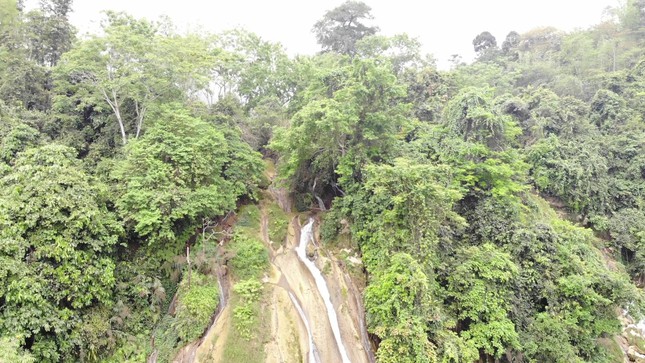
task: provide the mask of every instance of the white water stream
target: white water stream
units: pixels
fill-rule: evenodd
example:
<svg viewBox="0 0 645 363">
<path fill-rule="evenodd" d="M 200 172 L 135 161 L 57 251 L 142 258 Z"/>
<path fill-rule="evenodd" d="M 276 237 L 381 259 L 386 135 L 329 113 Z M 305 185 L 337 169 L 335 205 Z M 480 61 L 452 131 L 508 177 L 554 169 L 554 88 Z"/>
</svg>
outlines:
<svg viewBox="0 0 645 363">
<path fill-rule="evenodd" d="M 301 230 L 300 242 L 296 250 L 298 257 L 305 265 L 312 275 L 315 281 L 319 292 L 325 304 L 329 321 L 338 347 L 340 352 L 341 358 L 343 363 L 352 363 L 349 359 L 341 337 L 340 329 L 336 312 L 331 300 L 330 294 L 325 280 L 320 271 L 314 263 L 307 258 L 306 251 L 307 244 L 313 239 L 313 229 L 314 221 L 311 217 L 309 221 Z"/>
<path fill-rule="evenodd" d="M 294 295 L 290 292 L 288 292 L 289 296 L 297 311 L 304 324 L 307 331 L 309 344 L 309 350 L 307 363 L 320 363 L 320 361 L 317 357 L 316 350 L 313 339 L 309 322 L 302 308 L 297 300 Z"/>
</svg>

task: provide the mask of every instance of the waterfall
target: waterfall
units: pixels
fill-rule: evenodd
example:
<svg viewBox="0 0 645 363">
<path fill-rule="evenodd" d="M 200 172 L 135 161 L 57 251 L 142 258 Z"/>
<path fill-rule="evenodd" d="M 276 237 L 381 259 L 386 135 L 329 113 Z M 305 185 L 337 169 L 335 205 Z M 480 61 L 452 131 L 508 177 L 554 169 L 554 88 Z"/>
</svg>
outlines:
<svg viewBox="0 0 645 363">
<path fill-rule="evenodd" d="M 349 359 L 345 348 L 343 344 L 336 312 L 334 307 L 331 301 L 331 297 L 326 282 L 321 273 L 314 263 L 307 258 L 306 253 L 306 248 L 308 244 L 313 238 L 313 228 L 314 222 L 313 218 L 310 218 L 309 222 L 302 228 L 299 246 L 295 249 L 299 258 L 305 265 L 312 275 L 316 283 L 319 292 L 325 304 L 329 322 L 331 326 L 341 357 L 343 363 L 351 363 Z"/>
</svg>

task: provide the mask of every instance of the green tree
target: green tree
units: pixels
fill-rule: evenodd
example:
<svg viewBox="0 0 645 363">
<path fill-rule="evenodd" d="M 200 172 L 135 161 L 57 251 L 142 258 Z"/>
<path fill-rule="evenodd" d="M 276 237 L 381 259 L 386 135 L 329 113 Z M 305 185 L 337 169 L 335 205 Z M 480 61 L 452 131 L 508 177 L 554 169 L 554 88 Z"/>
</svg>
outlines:
<svg viewBox="0 0 645 363">
<path fill-rule="evenodd" d="M 358 1 L 348 0 L 339 6 L 325 13 L 324 17 L 315 24 L 313 30 L 320 45 L 325 52 L 330 51 L 353 56 L 356 52 L 356 42 L 367 36 L 375 34 L 379 29 L 365 25 L 362 21 L 372 19 L 370 12 L 371 8 L 363 2 Z"/>
<path fill-rule="evenodd" d="M 431 64 L 428 60 L 424 59 L 421 55 L 421 44 L 418 39 L 412 38 L 405 33 L 395 35 L 391 37 L 377 35 L 367 36 L 357 41 L 356 46 L 357 55 L 364 58 L 383 58 L 389 60 L 392 65 L 393 71 L 398 76 L 406 70 L 413 69 Z"/>
<path fill-rule="evenodd" d="M 511 288 L 513 280 L 517 276 L 518 268 L 512 261 L 510 255 L 499 250 L 493 244 L 486 244 L 465 248 L 458 253 L 457 264 L 448 279 L 448 285 L 447 294 L 454 299 L 454 303 L 450 306 L 460 320 L 459 326 L 460 335 L 480 350 L 480 354 L 484 357 L 488 355 L 498 358 L 507 350 L 520 347 L 518 336 L 513 323 L 508 317 L 511 305 Z"/>
<path fill-rule="evenodd" d="M 508 56 L 513 60 L 516 61 L 519 59 L 519 55 L 516 50 L 520 43 L 521 39 L 520 34 L 515 31 L 510 31 L 507 35 L 503 43 L 501 48 L 503 53 Z"/>
<path fill-rule="evenodd" d="M 30 350 L 39 361 L 52 362 L 71 359 L 75 342 L 71 339 L 71 335 L 83 310 L 95 303 L 110 304 L 114 282 L 114 263 L 110 255 L 122 231 L 115 215 L 108 210 L 107 188 L 86 175 L 75 158 L 75 150 L 59 145 L 49 145 L 26 151 L 16 160 L 13 171 L 0 180 L 0 279 L 0 297 L 3 302 L 0 312 L 0 335 L 18 335 L 31 341 Z"/>
<path fill-rule="evenodd" d="M 51 67 L 56 65 L 63 54 L 71 49 L 75 36 L 76 31 L 69 21 L 68 16 L 71 11 L 72 0 L 43 0 L 40 4 L 40 10 L 30 11 L 25 16 L 25 36 L 28 49 L 28 55 L 30 59 L 43 66 Z"/>
<path fill-rule="evenodd" d="M 259 35 L 240 29 L 236 29 L 213 36 L 211 42 L 212 46 L 216 47 L 213 53 L 213 65 L 211 75 L 211 86 L 208 90 L 209 98 L 219 100 L 232 95 L 237 97 L 244 106 L 245 110 L 249 111 L 267 99 L 276 100 L 282 105 L 287 104 L 294 95 L 294 75 L 293 63 L 287 55 L 282 45 L 264 40 Z"/>
<path fill-rule="evenodd" d="M 43 0 L 40 9 L 23 13 L 16 2 L 11 0 L 7 0 L 0 4 L 0 37 L 2 41 L 0 47 L 0 98 L 9 104 L 36 110 L 44 111 L 49 109 L 51 82 L 50 67 L 56 64 L 62 54 L 70 49 L 76 32 L 67 19 L 67 9 L 53 11 L 59 8 Z M 60 4 L 69 3 L 69 0 L 61 0 Z"/>
<path fill-rule="evenodd" d="M 365 293 L 365 300 L 369 331 L 381 339 L 377 353 L 377 357 L 380 362 L 432 363 L 437 362 L 435 348 L 426 335 L 424 318 L 431 307 L 431 294 L 428 279 L 421 267 L 411 256 L 404 253 L 397 253 L 392 256 L 388 268 L 373 279 Z"/>
<path fill-rule="evenodd" d="M 360 180 L 363 166 L 370 161 L 382 160 L 396 153 L 395 145 L 403 138 L 410 124 L 408 105 L 398 101 L 405 95 L 404 88 L 398 84 L 389 67 L 372 60 L 355 59 L 348 64 L 333 64 L 321 72 L 306 93 L 307 104 L 293 116 L 291 129 L 279 131 L 270 147 L 282 154 L 282 170 L 284 176 L 290 178 L 299 193 L 308 193 L 317 185 L 316 192 L 320 192 L 326 188 L 335 188 L 342 184 L 348 186 L 355 180 Z"/>
<path fill-rule="evenodd" d="M 492 94 L 490 89 L 476 88 L 466 88 L 448 102 L 444 111 L 444 124 L 452 132 L 462 137 L 464 141 L 473 141 L 486 144 L 490 148 L 496 150 L 502 149 L 513 137 L 517 130 L 515 126 L 509 118 L 501 113 L 492 103 Z"/>
<path fill-rule="evenodd" d="M 432 265 L 442 226 L 447 229 L 450 222 L 459 225 L 464 221 L 452 211 L 452 206 L 462 196 L 456 185 L 457 176 L 446 165 L 438 166 L 426 164 L 418 164 L 406 159 L 396 159 L 393 165 L 368 165 L 365 171 L 365 180 L 362 186 L 365 200 L 357 201 L 351 207 L 351 213 L 362 230 L 357 232 L 356 238 L 361 245 L 364 260 L 367 261 L 367 271 L 372 272 L 388 264 L 388 256 L 396 252 L 404 252 L 411 255 L 425 267 Z"/>
<path fill-rule="evenodd" d="M 61 110 L 69 109 L 82 111 L 88 108 L 98 110 L 109 109 L 117 121 L 123 146 L 127 143 L 129 133 L 134 139 L 140 136 L 148 110 L 154 102 L 183 99 L 206 86 L 211 61 L 206 42 L 195 36 L 182 37 L 164 32 L 169 24 L 138 20 L 124 14 L 107 12 L 108 21 L 104 27 L 105 36 L 92 38 L 83 42 L 65 55 L 56 69 L 56 89 L 55 104 Z"/>
<path fill-rule="evenodd" d="M 19 120 L 20 115 L 16 114 L 16 110 L 5 106 L 0 101 L 0 163 L 13 164 L 19 153 L 31 147 L 38 145 L 41 140 L 41 135 L 39 131 L 26 122 Z"/>
<path fill-rule="evenodd" d="M 474 49 L 478 56 L 479 60 L 489 60 L 493 58 L 498 53 L 497 42 L 495 37 L 488 31 L 484 31 L 475 37 L 472 42 Z"/>
<path fill-rule="evenodd" d="M 116 204 L 125 223 L 150 244 L 178 247 L 177 240 L 185 231 L 201 222 L 203 218 L 221 215 L 234 209 L 239 198 L 254 189 L 260 162 L 259 155 L 251 151 L 247 145 L 246 150 L 231 150 L 224 135 L 207 122 L 193 117 L 178 104 L 161 106 L 153 115 L 150 129 L 144 136 L 129 146 L 126 151 L 126 159 L 118 165 L 114 175 L 120 194 Z M 231 170 L 237 171 L 230 176 Z"/>
</svg>

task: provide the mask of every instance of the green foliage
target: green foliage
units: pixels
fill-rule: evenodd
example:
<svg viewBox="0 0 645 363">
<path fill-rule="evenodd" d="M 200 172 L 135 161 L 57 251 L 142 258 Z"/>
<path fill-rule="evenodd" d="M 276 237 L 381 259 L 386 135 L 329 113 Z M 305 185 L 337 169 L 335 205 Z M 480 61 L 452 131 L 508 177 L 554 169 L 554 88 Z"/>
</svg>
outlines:
<svg viewBox="0 0 645 363">
<path fill-rule="evenodd" d="M 596 125 L 599 129 L 615 129 L 625 124 L 630 117 L 627 109 L 626 108 L 626 103 L 620 96 L 609 90 L 604 90 L 600 89 L 594 96 L 591 103 L 591 110 L 590 121 Z"/>
<path fill-rule="evenodd" d="M 43 0 L 37 10 L 25 11 L 22 1 L 0 0 L 0 362 L 142 362 L 156 349 L 159 362 L 171 362 L 179 348 L 202 334 L 218 304 L 218 291 L 210 263 L 226 262 L 234 288 L 231 295 L 234 326 L 222 355 L 226 362 L 264 361 L 264 340 L 257 334 L 267 330 L 261 278 L 268 265 L 268 253 L 260 238 L 261 211 L 255 204 L 264 166 L 258 151 L 277 161 L 281 176 L 298 209 L 308 210 L 319 196 L 334 207 L 324 215 L 321 237 L 360 248 L 367 285 L 365 293 L 368 329 L 378 340 L 377 358 L 383 362 L 608 362 L 623 358 L 612 337 L 621 329 L 615 312 L 625 308 L 638 320 L 643 304 L 645 234 L 645 50 L 643 0 L 627 0 L 599 25 L 568 33 L 550 27 L 509 33 L 499 50 L 494 35 L 484 31 L 472 42 L 479 56 L 473 64 L 461 63 L 455 54 L 451 72 L 437 70 L 431 57 L 422 58 L 418 41 L 406 35 L 376 36 L 368 5 L 351 0 L 326 13 L 313 30 L 324 51 L 317 56 L 289 58 L 283 46 L 241 29 L 216 34 L 177 34 L 168 20 L 141 20 L 122 13 L 107 12 L 102 34 L 76 40 L 69 20 L 71 0 Z M 188 268 L 184 247 L 193 247 L 202 222 L 228 215 L 241 205 L 232 237 L 222 252 L 213 243 L 194 255 Z M 269 238 L 277 243 L 285 240 L 289 217 L 274 204 L 266 206 Z M 176 291 L 174 315 L 165 314 Z M 562 221 L 565 216 L 593 230 Z"/>
<path fill-rule="evenodd" d="M 541 191 L 560 197 L 575 211 L 587 214 L 594 213 L 604 213 L 610 205 L 609 200 L 608 161 L 600 154 L 599 145 L 581 140 L 574 140 L 562 142 L 557 137 L 553 136 L 535 144 L 528 152 L 528 160 L 532 167 L 532 175 L 536 185 Z"/>
<path fill-rule="evenodd" d="M 404 253 L 399 253 L 392 256 L 390 266 L 384 271 L 375 277 L 368 287 L 365 293 L 365 306 L 368 316 L 368 330 L 382 339 L 376 357 L 382 362 L 396 362 L 425 363 L 436 362 L 436 355 L 434 346 L 429 342 L 425 332 L 425 325 L 423 319 L 431 305 L 428 280 L 421 267 L 411 256 Z"/>
<path fill-rule="evenodd" d="M 246 232 L 253 233 L 258 231 L 260 226 L 261 218 L 261 211 L 257 205 L 246 205 L 241 207 L 238 213 L 238 219 L 236 227 L 245 231 Z"/>
<path fill-rule="evenodd" d="M 282 155 L 281 171 L 284 177 L 291 178 L 294 189 L 300 193 L 312 192 L 319 194 L 326 189 L 336 189 L 340 183 L 347 187 L 354 181 L 360 180 L 362 166 L 369 162 L 391 157 L 396 151 L 397 142 L 404 137 L 410 122 L 407 116 L 408 106 L 397 101 L 404 95 L 404 88 L 397 84 L 396 79 L 389 69 L 376 60 L 363 60 L 355 59 L 349 65 L 345 62 L 323 69 L 306 93 L 308 102 L 294 115 L 291 128 L 277 133 L 271 147 Z"/>
<path fill-rule="evenodd" d="M 469 323 L 461 334 L 471 344 L 489 355 L 499 358 L 509 348 L 519 348 L 519 341 L 515 326 L 508 316 L 512 296 L 510 287 L 518 272 L 517 266 L 511 261 L 511 256 L 498 250 L 494 245 L 485 244 L 480 247 L 474 246 L 458 251 L 458 258 L 459 263 L 448 278 L 448 285 L 447 294 L 455 300 L 450 308 L 455 309 L 456 316 L 461 320 Z"/>
<path fill-rule="evenodd" d="M 75 157 L 75 150 L 59 145 L 49 145 L 26 151 L 16 160 L 13 171 L 0 179 L 0 242 L 0 279 L 1 283 L 0 296 L 4 302 L 0 312 L 0 332 L 9 332 L 34 339 L 33 354 L 41 361 L 56 361 L 73 353 L 69 335 L 76 326 L 75 316 L 94 303 L 110 303 L 114 283 L 114 262 L 110 257 L 113 248 L 123 231 L 114 214 L 107 209 L 107 188 L 84 173 Z"/>
<path fill-rule="evenodd" d="M 12 165 L 19 152 L 25 151 L 26 149 L 37 146 L 41 140 L 41 133 L 27 122 L 21 120 L 17 114 L 22 112 L 5 105 L 0 101 L 0 162 Z M 23 110 L 22 114 L 27 114 Z"/>
<path fill-rule="evenodd" d="M 157 323 L 153 334 L 155 345 L 154 347 L 158 353 L 158 361 L 162 363 L 168 363 L 172 362 L 172 358 L 180 347 L 178 344 L 180 341 L 177 330 L 173 328 L 175 320 L 172 316 L 167 314 Z"/>
<path fill-rule="evenodd" d="M 247 340 L 249 340 L 256 336 L 257 331 L 254 329 L 257 324 L 258 316 L 260 313 L 258 304 L 262 293 L 262 285 L 256 278 L 251 278 L 239 282 L 233 287 L 233 291 L 239 296 L 239 303 L 233 310 L 234 323 L 240 335 Z"/>
<path fill-rule="evenodd" d="M 141 334 L 143 335 L 129 337 L 126 343 L 122 344 L 111 356 L 103 360 L 104 363 L 134 363 L 146 360 L 149 353 L 148 348 L 149 336 Z"/>
<path fill-rule="evenodd" d="M 184 342 L 191 342 L 201 337 L 210 322 L 219 302 L 219 289 L 216 280 L 212 277 L 193 272 L 191 275 L 191 282 L 189 287 L 186 279 L 183 280 L 179 290 L 179 296 L 176 311 L 174 327 L 177 331 L 177 336 Z"/>
<path fill-rule="evenodd" d="M 218 49 L 214 52 L 214 81 L 220 90 L 208 90 L 209 94 L 214 97 L 213 91 L 218 91 L 219 95 L 236 96 L 247 111 L 251 111 L 251 121 L 249 126 L 261 128 L 255 131 L 255 137 L 266 137 L 270 131 L 260 121 L 279 122 L 282 106 L 291 100 L 296 81 L 296 76 L 293 64 L 282 45 L 264 40 L 258 35 L 242 29 L 236 29 L 213 36 L 210 43 Z M 260 146 L 264 145 L 261 141 L 269 141 L 265 139 L 260 141 Z"/>
<path fill-rule="evenodd" d="M 323 243 L 330 243 L 336 240 L 342 230 L 343 226 L 341 221 L 344 216 L 340 208 L 333 208 L 323 214 L 322 215 L 320 229 L 320 238 Z M 344 223 L 347 223 L 346 219 Z"/>
<path fill-rule="evenodd" d="M 412 38 L 405 34 L 398 34 L 392 37 L 388 37 L 376 35 L 367 36 L 358 41 L 356 45 L 358 55 L 364 58 L 385 58 L 391 63 L 392 69 L 395 74 L 400 75 L 406 71 L 413 71 L 423 65 L 429 65 L 430 61 L 422 58 L 420 53 L 421 43 L 416 39 Z"/>
<path fill-rule="evenodd" d="M 355 54 L 357 41 L 369 35 L 373 35 L 378 31 L 378 27 L 372 27 L 365 25 L 362 21 L 373 18 L 370 13 L 371 8 L 363 2 L 357 1 L 349 0 L 332 10 L 326 12 L 323 18 L 314 25 L 313 31 L 315 34 L 318 42 L 322 47 L 324 51 L 330 51 L 350 55 Z"/>
<path fill-rule="evenodd" d="M 236 233 L 231 244 L 230 249 L 234 256 L 229 263 L 232 269 L 233 274 L 239 279 L 247 279 L 253 277 L 259 277 L 260 273 L 268 266 L 269 259 L 268 252 L 263 243 L 256 237 L 248 236 L 241 233 Z"/>
<path fill-rule="evenodd" d="M 33 363 L 37 360 L 29 353 L 22 350 L 19 343 L 17 339 L 2 336 L 0 339 L 0 362 L 25 363 Z"/>
<path fill-rule="evenodd" d="M 516 132 L 508 129 L 515 127 L 509 119 L 492 107 L 492 93 L 486 89 L 468 88 L 463 90 L 450 101 L 445 108 L 444 118 L 446 127 L 452 132 L 462 137 L 464 141 L 472 141 L 484 143 L 491 149 L 502 149 L 506 143 L 511 139 Z"/>
<path fill-rule="evenodd" d="M 163 32 L 169 28 L 170 24 L 156 23 L 145 20 L 139 20 L 122 13 L 106 12 L 107 20 L 104 24 L 104 36 L 100 37 L 95 36 L 82 42 L 64 55 L 55 71 L 56 86 L 54 103 L 56 108 L 62 111 L 107 111 L 116 119 L 122 144 L 126 144 L 129 138 L 138 138 L 144 127 L 144 122 L 154 102 L 180 101 L 188 94 L 204 88 L 208 79 L 209 65 L 212 61 L 205 41 L 192 35 L 183 37 Z"/>
<path fill-rule="evenodd" d="M 188 272 L 184 273 L 178 287 L 174 314 L 164 314 L 156 324 L 153 333 L 153 347 L 159 362 L 172 362 L 175 356 L 180 349 L 188 344 L 193 342 L 200 338 L 210 323 L 219 303 L 219 290 L 216 277 L 193 271 L 190 275 L 190 281 Z M 135 360 L 138 352 L 134 349 L 141 346 L 142 341 L 130 339 L 127 343 L 123 344 L 119 350 L 112 356 L 113 360 L 120 356 L 128 359 Z M 146 351 L 145 357 L 153 353 L 147 343 L 143 343 Z"/>
<path fill-rule="evenodd" d="M 366 181 L 363 187 L 365 191 L 364 200 L 357 200 L 352 207 L 354 217 L 361 221 L 360 230 L 356 230 L 355 234 L 361 246 L 368 271 L 378 267 L 389 259 L 390 254 L 397 251 L 407 252 L 423 263 L 429 262 L 434 247 L 438 241 L 440 225 L 451 220 L 457 225 L 463 220 L 451 211 L 451 206 L 461 196 L 453 184 L 453 176 L 447 167 L 424 164 L 414 165 L 407 159 L 397 159 L 394 166 L 382 165 L 369 166 L 366 170 Z"/>
<path fill-rule="evenodd" d="M 270 203 L 267 209 L 268 225 L 268 229 L 269 239 L 273 242 L 280 244 L 285 244 L 288 232 L 289 221 L 288 216 L 277 203 Z"/>
<path fill-rule="evenodd" d="M 117 168 L 114 176 L 120 187 L 120 196 L 117 202 L 117 206 L 124 220 L 139 236 L 147 239 L 149 244 L 172 245 L 180 235 L 203 218 L 222 214 L 234 208 L 237 200 L 247 192 L 245 185 L 239 178 L 246 177 L 238 173 L 226 179 L 227 167 L 232 161 L 229 157 L 226 141 L 221 133 L 207 123 L 192 117 L 185 111 L 174 106 L 162 106 L 153 116 L 153 125 L 144 137 L 128 145 L 126 158 Z M 244 170 L 244 162 L 234 163 L 235 167 Z M 255 171 L 246 169 L 250 175 Z"/>
</svg>

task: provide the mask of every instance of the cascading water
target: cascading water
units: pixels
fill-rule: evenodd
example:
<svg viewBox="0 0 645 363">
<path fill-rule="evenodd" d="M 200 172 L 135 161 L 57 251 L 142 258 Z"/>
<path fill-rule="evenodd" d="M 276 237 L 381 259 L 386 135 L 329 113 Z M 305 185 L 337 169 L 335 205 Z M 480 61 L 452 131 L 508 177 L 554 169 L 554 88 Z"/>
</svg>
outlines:
<svg viewBox="0 0 645 363">
<path fill-rule="evenodd" d="M 310 326 L 307 318 L 302 308 L 295 297 L 291 292 L 288 292 L 289 296 L 297 311 L 304 324 L 307 331 L 309 344 L 308 363 L 320 363 L 320 360 L 318 359 L 316 349 L 314 344 Z"/>
<path fill-rule="evenodd" d="M 349 359 L 341 337 L 340 329 L 336 312 L 331 300 L 330 293 L 328 289 L 327 284 L 320 271 L 313 262 L 308 259 L 306 255 L 306 248 L 308 244 L 313 238 L 313 228 L 314 222 L 313 218 L 310 218 L 309 222 L 302 228 L 299 246 L 295 249 L 299 258 L 305 265 L 312 275 L 316 283 L 316 285 L 326 307 L 328 317 L 341 357 L 343 363 L 351 363 Z"/>
</svg>

